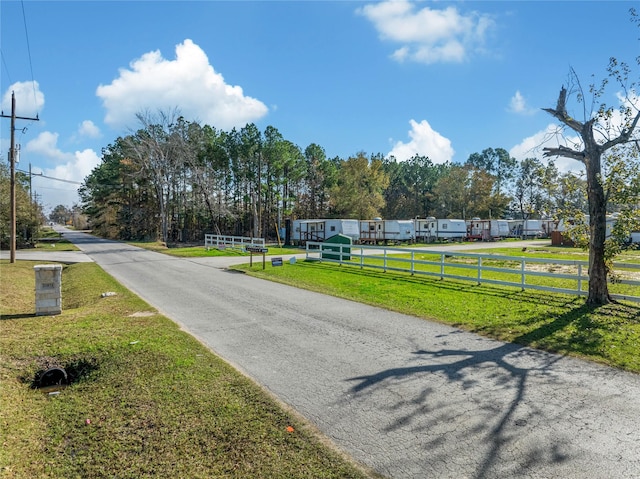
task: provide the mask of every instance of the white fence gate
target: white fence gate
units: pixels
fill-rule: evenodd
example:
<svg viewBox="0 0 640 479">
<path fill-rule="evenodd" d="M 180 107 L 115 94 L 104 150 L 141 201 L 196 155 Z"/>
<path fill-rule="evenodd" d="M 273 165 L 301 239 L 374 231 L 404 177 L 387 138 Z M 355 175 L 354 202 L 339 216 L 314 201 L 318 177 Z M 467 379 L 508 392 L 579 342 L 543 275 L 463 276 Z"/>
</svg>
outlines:
<svg viewBox="0 0 640 479">
<path fill-rule="evenodd" d="M 248 246 L 258 246 L 265 247 L 265 242 L 264 238 L 259 238 L 236 236 L 205 234 L 205 248 L 231 248 L 244 249 Z"/>
</svg>

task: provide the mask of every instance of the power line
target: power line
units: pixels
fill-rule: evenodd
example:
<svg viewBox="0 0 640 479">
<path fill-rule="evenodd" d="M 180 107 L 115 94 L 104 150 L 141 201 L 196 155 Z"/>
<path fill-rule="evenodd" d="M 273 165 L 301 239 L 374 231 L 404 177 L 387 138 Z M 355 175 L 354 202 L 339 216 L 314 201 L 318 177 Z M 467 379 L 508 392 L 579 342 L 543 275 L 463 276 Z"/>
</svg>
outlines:
<svg viewBox="0 0 640 479">
<path fill-rule="evenodd" d="M 34 105 L 36 108 L 36 117 L 37 115 L 37 98 L 35 86 L 35 81 L 33 72 L 33 68 L 31 55 L 30 48 L 29 38 L 27 26 L 25 10 L 24 5 L 24 1 L 21 1 L 22 8 L 23 20 L 25 31 L 26 42 L 27 46 L 29 62 L 31 75 L 32 79 L 32 83 L 34 98 Z"/>
<path fill-rule="evenodd" d="M 5 57 L 1 50 L 0 49 L 0 54 L 2 59 L 2 63 L 4 66 L 4 71 L 5 71 L 10 84 L 12 84 L 11 75 L 9 74 L 9 70 L 7 65 Z"/>
<path fill-rule="evenodd" d="M 68 189 L 51 187 L 50 187 L 38 186 L 38 190 L 46 190 L 63 191 L 67 192 L 72 191 Z"/>
<path fill-rule="evenodd" d="M 63 182 L 73 184 L 80 185 L 84 184 L 82 182 L 78 182 L 76 181 L 58 178 L 45 175 L 42 173 L 35 173 L 23 170 L 17 169 L 17 171 L 28 174 L 32 176 L 38 176 L 44 178 Z"/>
</svg>

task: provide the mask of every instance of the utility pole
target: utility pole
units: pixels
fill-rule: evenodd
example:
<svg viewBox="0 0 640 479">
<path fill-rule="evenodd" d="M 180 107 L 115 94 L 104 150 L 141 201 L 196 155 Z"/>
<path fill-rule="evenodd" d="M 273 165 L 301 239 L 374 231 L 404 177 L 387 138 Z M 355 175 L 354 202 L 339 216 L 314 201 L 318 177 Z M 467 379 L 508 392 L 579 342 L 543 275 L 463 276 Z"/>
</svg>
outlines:
<svg viewBox="0 0 640 479">
<path fill-rule="evenodd" d="M 16 115 L 16 104 L 14 91 L 12 93 L 11 116 L 4 115 L 4 113 L 0 114 L 0 117 L 7 118 L 11 118 L 11 128 L 10 167 L 10 206 L 11 214 L 10 219 L 11 227 L 10 250 L 10 263 L 15 263 L 16 251 L 16 209 L 15 186 L 15 161 L 16 157 L 15 136 L 15 123 L 16 119 L 32 120 L 39 121 L 39 118 L 20 117 Z"/>
<path fill-rule="evenodd" d="M 33 199 L 32 180 L 32 172 L 31 163 L 29 163 L 29 187 L 30 199 L 31 203 L 33 203 Z"/>
</svg>

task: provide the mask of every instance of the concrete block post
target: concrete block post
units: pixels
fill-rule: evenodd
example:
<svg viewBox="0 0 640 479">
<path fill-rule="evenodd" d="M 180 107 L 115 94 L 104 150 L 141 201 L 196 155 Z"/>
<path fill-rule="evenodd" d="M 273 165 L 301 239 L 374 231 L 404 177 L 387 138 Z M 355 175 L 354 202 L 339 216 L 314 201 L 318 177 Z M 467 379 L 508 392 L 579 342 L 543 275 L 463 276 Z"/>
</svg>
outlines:
<svg viewBox="0 0 640 479">
<path fill-rule="evenodd" d="M 35 276 L 35 293 L 36 315 L 53 315 L 62 313 L 61 288 L 61 281 L 62 265 L 57 264 L 51 265 L 38 265 L 34 266 Z"/>
</svg>

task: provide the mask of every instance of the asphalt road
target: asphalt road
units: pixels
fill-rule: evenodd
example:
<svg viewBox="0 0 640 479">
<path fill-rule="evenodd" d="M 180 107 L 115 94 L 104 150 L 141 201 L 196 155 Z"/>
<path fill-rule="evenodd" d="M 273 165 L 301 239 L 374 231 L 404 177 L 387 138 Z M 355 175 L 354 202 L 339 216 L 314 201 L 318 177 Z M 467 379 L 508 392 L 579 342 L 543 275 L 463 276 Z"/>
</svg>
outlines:
<svg viewBox="0 0 640 479">
<path fill-rule="evenodd" d="M 111 275 L 311 421 L 340 448 L 384 476 L 395 478 L 640 478 L 640 376 L 589 363 L 490 340 L 443 325 L 230 272 L 225 267 L 229 260 L 214 258 L 179 259 L 74 232 L 64 234 Z"/>
</svg>

